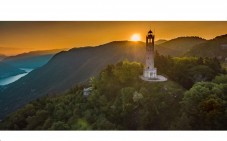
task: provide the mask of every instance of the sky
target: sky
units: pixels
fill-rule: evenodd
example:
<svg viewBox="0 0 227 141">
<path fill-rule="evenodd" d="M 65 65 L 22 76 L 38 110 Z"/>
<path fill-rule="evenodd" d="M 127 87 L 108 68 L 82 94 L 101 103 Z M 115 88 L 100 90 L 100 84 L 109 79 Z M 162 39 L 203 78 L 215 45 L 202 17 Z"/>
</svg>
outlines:
<svg viewBox="0 0 227 141">
<path fill-rule="evenodd" d="M 126 21 L 122 22 L 116 21 L 109 22 L 97 21 L 86 21 L 88 22 L 73 21 L 63 22 L 65 21 L 54 22 L 50 21 L 40 22 L 35 21 L 31 22 L 7 21 L 0 21 L 0 54 L 11 55 L 15 55 L 20 53 L 38 50 L 65 49 L 76 47 L 94 46 L 106 43 L 113 41 L 126 40 L 130 40 L 131 36 L 136 33 L 141 35 L 141 40 L 144 41 L 149 28 L 155 32 L 155 40 L 164 39 L 169 40 L 177 37 L 184 36 L 199 36 L 206 39 L 211 39 L 215 37 L 220 35 L 227 34 L 227 22 L 221 21 L 217 22 L 211 21 L 213 22 L 198 22 L 192 21 L 188 22 L 176 21 L 169 22 L 165 21 Z"/>
</svg>

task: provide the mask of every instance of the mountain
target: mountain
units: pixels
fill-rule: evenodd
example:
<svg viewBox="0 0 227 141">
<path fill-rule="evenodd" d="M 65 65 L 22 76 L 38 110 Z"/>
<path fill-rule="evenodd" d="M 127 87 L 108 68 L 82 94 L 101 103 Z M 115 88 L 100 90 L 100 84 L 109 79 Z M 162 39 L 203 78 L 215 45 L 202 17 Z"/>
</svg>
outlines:
<svg viewBox="0 0 227 141">
<path fill-rule="evenodd" d="M 58 94 L 65 91 L 79 83 L 82 83 L 88 81 L 90 77 L 96 76 L 103 68 L 110 64 L 115 64 L 123 60 L 142 62 L 144 62 L 145 56 L 145 43 L 141 42 L 123 41 L 115 41 L 109 43 L 94 47 L 87 47 L 75 48 L 68 51 L 63 51 L 54 55 L 48 63 L 41 67 L 34 70 L 24 77 L 15 82 L 4 87 L 0 91 L 0 118 L 17 109 L 30 101 L 38 98 L 48 94 L 49 95 Z M 159 52 L 161 54 L 171 55 L 175 55 L 178 50 L 178 55 L 184 53 L 180 53 L 179 54 L 180 50 L 186 51 L 185 47 L 186 48 L 190 48 L 194 45 L 206 41 L 198 37 L 181 37 L 166 42 L 155 47 Z"/>
<path fill-rule="evenodd" d="M 167 41 L 168 40 L 162 39 L 155 41 L 155 44 L 158 45 L 163 43 Z"/>
<path fill-rule="evenodd" d="M 24 70 L 21 70 L 17 68 L 2 62 L 0 62 L 0 79 L 5 78 L 11 76 L 17 75 L 22 73 L 26 73 L 25 72 Z"/>
<path fill-rule="evenodd" d="M 6 56 L 2 54 L 0 54 L 0 61 L 4 59 L 5 57 L 6 59 Z"/>
<path fill-rule="evenodd" d="M 180 37 L 173 39 L 170 40 L 165 42 L 158 45 L 157 46 L 156 48 L 160 54 L 164 55 L 177 56 L 182 56 L 187 52 L 194 46 L 205 42 L 206 40 L 199 37 L 194 37 L 195 36 L 191 37 Z"/>
<path fill-rule="evenodd" d="M 209 40 L 206 42 L 197 45 L 192 48 L 191 49 L 191 50 L 186 53 L 186 56 L 191 56 L 208 57 L 218 57 L 219 59 L 223 59 L 227 57 L 227 34 L 219 36 L 218 36 L 213 39 Z"/>
<path fill-rule="evenodd" d="M 13 83 L 8 85 L 1 90 L 0 101 L 0 118 L 4 117 L 7 114 L 17 109 L 30 101 L 42 96 L 49 94 L 60 93 L 66 90 L 79 83 L 89 80 L 89 78 L 98 74 L 105 67 L 110 64 L 114 64 L 118 62 L 123 60 L 136 61 L 143 62 L 145 55 L 145 44 L 142 42 L 118 41 L 113 42 L 109 43 L 95 47 L 88 47 L 78 48 L 72 49 L 68 51 L 63 51 L 57 54 L 46 64 L 42 67 L 34 70 L 24 77 Z"/>
<path fill-rule="evenodd" d="M 16 67 L 19 68 L 37 68 L 44 65 L 45 64 L 53 57 L 53 55 L 63 50 L 61 49 L 54 49 L 56 50 L 51 50 L 37 51 L 27 52 L 29 53 L 24 53 L 14 56 L 6 57 L 5 59 L 1 60 L 6 63 Z"/>
</svg>

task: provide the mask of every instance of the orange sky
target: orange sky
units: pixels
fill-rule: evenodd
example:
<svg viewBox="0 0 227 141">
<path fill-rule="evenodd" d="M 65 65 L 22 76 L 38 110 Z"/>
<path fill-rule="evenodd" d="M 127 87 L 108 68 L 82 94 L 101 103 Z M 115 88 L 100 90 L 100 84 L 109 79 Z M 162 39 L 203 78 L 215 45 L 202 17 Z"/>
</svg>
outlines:
<svg viewBox="0 0 227 141">
<path fill-rule="evenodd" d="M 142 40 L 144 41 L 146 33 L 150 28 L 155 30 L 156 40 L 161 39 L 170 39 L 175 38 L 181 36 L 199 36 L 208 39 L 214 38 L 216 36 L 224 34 L 227 34 L 227 22 L 138 22 L 82 22 L 5 22 L 1 21 L 0 24 L 0 54 L 10 55 L 14 55 L 19 53 L 26 52 L 34 50 L 44 50 L 53 49 L 68 48 L 85 46 L 94 45 L 98 45 L 116 40 L 130 40 L 131 34 L 138 33 L 142 36 Z"/>
</svg>

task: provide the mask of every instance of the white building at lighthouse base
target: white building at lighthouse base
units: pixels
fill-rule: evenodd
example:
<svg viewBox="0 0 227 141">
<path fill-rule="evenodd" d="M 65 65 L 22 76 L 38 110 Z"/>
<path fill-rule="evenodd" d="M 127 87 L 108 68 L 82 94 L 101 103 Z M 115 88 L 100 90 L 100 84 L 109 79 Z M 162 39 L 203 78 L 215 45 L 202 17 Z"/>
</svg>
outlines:
<svg viewBox="0 0 227 141">
<path fill-rule="evenodd" d="M 150 69 L 146 70 L 145 68 L 143 76 L 146 78 L 152 79 L 156 79 L 157 77 L 157 69 L 156 68 Z"/>
<path fill-rule="evenodd" d="M 144 75 L 140 77 L 142 80 L 150 82 L 160 82 L 167 81 L 167 78 L 161 75 L 157 75 L 157 69 L 155 68 L 151 69 L 147 69 L 149 70 L 145 69 L 143 74 Z"/>
</svg>

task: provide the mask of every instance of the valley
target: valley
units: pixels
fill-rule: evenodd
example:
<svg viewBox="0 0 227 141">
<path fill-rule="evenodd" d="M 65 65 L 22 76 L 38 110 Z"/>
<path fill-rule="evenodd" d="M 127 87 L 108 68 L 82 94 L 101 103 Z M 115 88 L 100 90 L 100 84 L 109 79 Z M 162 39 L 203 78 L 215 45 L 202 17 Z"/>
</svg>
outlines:
<svg viewBox="0 0 227 141">
<path fill-rule="evenodd" d="M 4 78 L 0 79 L 0 86 L 8 85 L 8 84 L 12 83 L 25 76 L 34 69 L 18 68 L 21 70 L 26 71 L 24 73 L 12 76 L 11 76 Z"/>
</svg>

